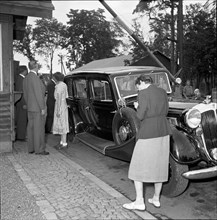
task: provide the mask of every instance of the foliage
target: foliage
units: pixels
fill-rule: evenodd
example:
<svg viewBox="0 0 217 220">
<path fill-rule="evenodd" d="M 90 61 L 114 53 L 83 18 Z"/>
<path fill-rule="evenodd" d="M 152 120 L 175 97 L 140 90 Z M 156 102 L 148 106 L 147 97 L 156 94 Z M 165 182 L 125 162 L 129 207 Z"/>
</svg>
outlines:
<svg viewBox="0 0 217 220">
<path fill-rule="evenodd" d="M 207 0 L 205 4 L 204 5 L 205 9 L 209 9 L 210 7 L 210 11 L 213 16 L 216 17 L 216 0 Z"/>
<path fill-rule="evenodd" d="M 207 0 L 206 5 L 197 4 L 193 4 L 188 7 L 186 14 L 183 18 L 183 33 L 184 37 L 183 42 L 183 66 L 182 77 L 184 82 L 187 78 L 192 79 L 196 79 L 196 85 L 198 88 L 200 81 L 205 80 L 207 87 L 207 92 L 209 92 L 212 87 L 216 86 L 217 81 L 216 58 L 216 0 Z M 172 50 L 170 42 L 179 43 L 178 34 L 176 30 L 172 40 L 171 28 L 174 26 L 171 25 L 172 19 L 171 14 L 168 13 L 168 9 L 171 9 L 172 0 L 151 0 L 149 1 L 140 1 L 134 12 L 149 16 L 150 22 L 150 27 L 152 35 L 153 36 L 149 45 L 152 50 L 159 50 L 170 57 L 171 51 Z M 174 10 L 176 10 L 178 1 L 174 1 Z M 174 12 L 174 22 L 179 20 Z M 174 44 L 175 54 L 177 54 L 178 50 Z M 138 48 L 133 51 L 139 54 Z M 175 31 L 177 26 L 178 25 L 174 25 Z"/>
<path fill-rule="evenodd" d="M 184 69 L 184 73 L 186 78 L 197 78 L 197 87 L 203 78 L 206 80 L 207 84 L 211 83 L 210 87 L 214 86 L 215 75 L 217 71 L 216 54 L 216 22 L 214 17 L 210 11 L 206 11 L 202 6 L 198 4 L 194 4 L 187 7 L 187 12 L 185 18 L 184 51 L 184 62 L 185 64 Z"/>
<path fill-rule="evenodd" d="M 150 40 L 150 45 L 153 50 L 158 50 L 162 52 L 163 52 L 163 54 L 169 57 L 171 56 L 171 29 L 170 25 L 171 21 L 171 15 L 167 13 L 166 14 L 160 13 L 158 15 L 158 19 L 157 19 L 154 21 L 150 22 L 150 33 L 152 34 L 152 38 Z"/>
<path fill-rule="evenodd" d="M 15 52 L 22 54 L 28 58 L 30 60 L 31 60 L 35 59 L 35 55 L 36 49 L 33 42 L 33 36 L 32 25 L 27 25 L 25 28 L 25 30 L 24 37 L 22 41 L 20 40 L 14 40 L 13 44 L 13 48 Z"/>
<path fill-rule="evenodd" d="M 150 40 L 149 47 L 151 51 L 157 50 L 161 52 L 165 55 L 171 57 L 171 61 L 176 65 L 178 57 L 174 55 L 177 54 L 177 19 L 178 19 L 177 15 L 173 15 L 178 11 L 178 6 L 177 1 L 171 0 L 150 0 L 146 1 L 140 1 L 133 13 L 139 13 L 149 17 L 149 23 L 151 36 Z M 135 54 L 139 49 L 137 45 L 133 52 Z"/>
<path fill-rule="evenodd" d="M 56 50 L 61 48 L 62 43 L 63 45 L 64 38 L 63 40 L 63 35 L 65 28 L 65 27 L 62 23 L 57 21 L 58 20 L 54 18 L 50 19 L 43 19 L 45 18 L 36 20 L 36 26 L 33 30 L 33 38 L 35 41 L 35 46 L 38 54 L 44 56 L 45 56 L 45 60 L 49 63 L 48 66 L 50 69 L 51 75 L 52 73 L 52 65 L 54 54 Z"/>
<path fill-rule="evenodd" d="M 123 35 L 120 30 L 121 29 L 117 29 L 117 24 L 111 23 L 105 20 L 104 11 L 105 10 L 99 9 L 97 11 L 93 10 L 76 10 L 70 9 L 70 11 L 67 15 L 69 19 L 67 29 L 65 33 L 66 41 L 63 47 L 68 50 L 68 60 L 67 65 L 69 68 L 73 66 L 78 67 L 97 59 L 107 58 L 115 56 L 115 50 L 122 42 L 117 38 Z"/>
<path fill-rule="evenodd" d="M 50 69 L 51 75 L 52 73 L 53 57 L 56 50 L 61 48 L 62 42 L 64 41 L 63 37 L 64 29 L 65 31 L 65 26 L 54 18 L 50 19 L 37 19 L 36 22 L 34 29 L 32 25 L 27 25 L 25 30 L 24 37 L 22 41 L 18 40 L 13 41 L 13 45 L 14 51 L 15 51 L 25 56 L 30 60 L 36 59 L 36 55 L 41 55 L 45 57 L 45 61 L 47 61 L 47 65 Z"/>
<path fill-rule="evenodd" d="M 143 57 L 147 55 L 147 52 L 142 49 L 141 48 L 136 41 L 131 38 L 129 38 L 130 41 L 132 46 L 131 51 L 133 58 L 133 62 L 135 62 L 142 58 Z M 143 35 L 141 24 L 138 20 L 136 17 L 133 21 L 133 25 L 132 25 L 134 32 L 135 35 L 138 36 L 139 40 L 147 47 L 151 46 L 149 45 L 147 41 L 146 43 L 144 36 Z"/>
</svg>

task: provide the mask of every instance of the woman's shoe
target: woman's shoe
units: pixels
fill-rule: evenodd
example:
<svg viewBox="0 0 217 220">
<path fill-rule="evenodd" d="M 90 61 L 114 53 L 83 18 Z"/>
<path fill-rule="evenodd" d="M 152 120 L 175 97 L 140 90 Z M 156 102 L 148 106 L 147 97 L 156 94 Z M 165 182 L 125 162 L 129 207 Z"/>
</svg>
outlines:
<svg viewBox="0 0 217 220">
<path fill-rule="evenodd" d="M 145 209 L 145 204 L 137 204 L 134 202 L 131 203 L 123 204 L 123 206 L 125 209 L 132 210 L 137 210 L 144 211 Z"/>
<path fill-rule="evenodd" d="M 161 208 L 159 207 L 161 206 L 159 201 L 154 201 L 153 198 L 149 198 L 148 201 L 149 203 L 153 205 L 157 208 Z"/>
<path fill-rule="evenodd" d="M 61 148 L 62 144 L 59 143 L 56 145 L 53 146 L 58 149 Z"/>
<path fill-rule="evenodd" d="M 62 146 L 62 148 L 67 148 L 68 146 L 68 144 L 67 143 L 63 143 Z"/>
</svg>

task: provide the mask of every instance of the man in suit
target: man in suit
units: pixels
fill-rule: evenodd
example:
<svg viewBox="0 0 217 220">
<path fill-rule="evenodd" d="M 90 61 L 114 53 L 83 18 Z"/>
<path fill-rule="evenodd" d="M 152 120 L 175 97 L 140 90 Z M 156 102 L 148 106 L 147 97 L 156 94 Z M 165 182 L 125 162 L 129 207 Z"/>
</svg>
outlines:
<svg viewBox="0 0 217 220">
<path fill-rule="evenodd" d="M 45 91 L 43 88 L 42 82 L 38 76 L 38 72 L 39 66 L 37 62 L 35 61 L 30 61 L 28 65 L 29 67 L 30 72 L 29 73 L 24 80 L 23 86 L 24 98 L 26 102 L 27 106 L 28 121 L 27 130 L 27 134 L 28 152 L 43 155 L 47 155 L 50 153 L 45 151 L 44 132 L 44 119 L 46 111 L 45 102 Z"/>
<path fill-rule="evenodd" d="M 46 103 L 47 107 L 47 114 L 45 127 L 45 131 L 46 133 L 50 133 L 52 130 L 53 121 L 54 115 L 54 109 L 55 103 L 54 92 L 56 83 L 54 79 L 52 78 L 47 85 L 47 99 Z"/>
<path fill-rule="evenodd" d="M 22 93 L 21 99 L 17 102 L 16 107 L 16 139 L 19 140 L 25 140 L 26 138 L 27 119 L 27 114 L 26 105 L 23 94 Z M 28 73 L 28 70 L 26 66 L 19 66 L 19 74 L 17 77 L 15 84 L 15 91 L 23 92 L 23 82 L 25 77 Z"/>
</svg>

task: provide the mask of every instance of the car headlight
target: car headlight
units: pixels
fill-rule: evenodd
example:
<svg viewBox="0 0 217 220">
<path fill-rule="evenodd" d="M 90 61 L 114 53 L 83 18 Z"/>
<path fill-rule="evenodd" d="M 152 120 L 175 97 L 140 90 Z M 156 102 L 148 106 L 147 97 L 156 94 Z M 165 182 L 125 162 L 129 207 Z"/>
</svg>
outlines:
<svg viewBox="0 0 217 220">
<path fill-rule="evenodd" d="M 187 124 L 190 128 L 194 128 L 198 127 L 201 122 L 201 114 L 199 110 L 195 109 L 191 109 L 186 113 L 185 118 L 185 120 Z"/>
<path fill-rule="evenodd" d="M 216 161 L 217 159 L 217 148 L 215 148 L 211 150 L 211 155 Z"/>
</svg>

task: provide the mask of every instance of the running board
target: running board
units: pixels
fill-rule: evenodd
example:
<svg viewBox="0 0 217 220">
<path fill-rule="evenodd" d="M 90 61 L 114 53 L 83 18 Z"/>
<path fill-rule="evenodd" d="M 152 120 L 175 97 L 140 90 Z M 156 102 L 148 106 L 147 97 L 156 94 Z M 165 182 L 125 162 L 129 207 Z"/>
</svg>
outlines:
<svg viewBox="0 0 217 220">
<path fill-rule="evenodd" d="M 115 144 L 114 142 L 103 139 L 88 133 L 84 132 L 85 133 L 80 133 L 76 135 L 77 136 L 75 137 L 83 143 L 89 146 L 99 152 L 105 155 L 105 151 L 107 147 L 115 146 Z"/>
</svg>

